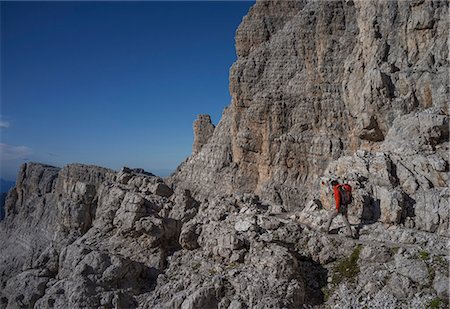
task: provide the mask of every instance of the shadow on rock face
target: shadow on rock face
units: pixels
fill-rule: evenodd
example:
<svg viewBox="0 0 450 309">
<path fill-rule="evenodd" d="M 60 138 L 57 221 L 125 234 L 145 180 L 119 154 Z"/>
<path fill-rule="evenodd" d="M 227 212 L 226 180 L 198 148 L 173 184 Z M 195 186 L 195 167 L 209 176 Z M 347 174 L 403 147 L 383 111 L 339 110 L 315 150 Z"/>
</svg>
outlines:
<svg viewBox="0 0 450 309">
<path fill-rule="evenodd" d="M 326 297 L 323 292 L 324 288 L 327 286 L 328 270 L 319 263 L 315 261 L 310 257 L 305 256 L 296 251 L 294 244 L 278 241 L 274 241 L 275 243 L 288 249 L 291 254 L 297 259 L 299 269 L 298 280 L 305 282 L 305 287 L 303 305 L 308 306 L 314 306 L 323 304 L 326 300 Z"/>
<path fill-rule="evenodd" d="M 301 257 L 300 264 L 301 269 L 304 269 L 303 275 L 306 284 L 305 289 L 305 295 L 304 304 L 313 306 L 323 304 L 326 300 L 324 295 L 323 290 L 327 285 L 328 270 L 318 263 L 309 258 Z"/>
<path fill-rule="evenodd" d="M 362 213 L 361 218 L 361 222 L 356 226 L 355 231 L 355 237 L 359 239 L 360 233 L 360 231 L 364 226 L 376 223 L 380 218 L 381 216 L 380 199 L 375 199 L 372 197 L 368 196 L 364 196 L 363 210 Z"/>
<path fill-rule="evenodd" d="M 361 221 L 362 219 L 361 225 L 365 225 L 372 224 L 378 221 L 378 220 L 381 216 L 380 199 L 374 199 L 373 197 L 369 196 L 364 196 L 363 209 L 361 215 Z"/>
</svg>

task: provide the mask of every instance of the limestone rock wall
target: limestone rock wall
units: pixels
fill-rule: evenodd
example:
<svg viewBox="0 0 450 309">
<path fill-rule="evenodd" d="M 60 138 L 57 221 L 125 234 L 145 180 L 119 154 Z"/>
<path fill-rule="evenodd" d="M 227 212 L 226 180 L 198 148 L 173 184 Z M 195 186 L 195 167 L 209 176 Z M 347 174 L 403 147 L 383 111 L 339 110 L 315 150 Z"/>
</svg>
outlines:
<svg viewBox="0 0 450 309">
<path fill-rule="evenodd" d="M 172 180 L 177 185 L 191 188 L 196 196 L 203 198 L 212 194 L 239 191 L 256 193 L 265 199 L 294 208 L 302 206 L 316 186 L 316 182 L 331 162 L 344 155 L 350 155 L 361 149 L 375 152 L 384 140 L 397 117 L 432 107 L 444 108 L 444 114 L 448 116 L 448 71 L 448 4 L 444 1 L 257 1 L 236 31 L 236 50 L 239 57 L 230 70 L 230 90 L 232 101 L 213 136 L 202 150 L 184 162 Z"/>
<path fill-rule="evenodd" d="M 96 190 L 101 182 L 112 177 L 112 171 L 104 168 L 75 164 L 68 165 L 62 169 L 37 163 L 27 163 L 22 166 L 17 178 L 16 187 L 10 190 L 5 204 L 6 216 L 0 227 L 0 235 L 2 235 L 2 248 L 0 256 L 0 290 L 4 290 L 8 295 L 7 281 L 22 271 L 37 267 L 43 258 L 45 262 L 54 263 L 54 251 L 59 249 L 85 233 L 91 226 L 92 221 L 91 217 L 96 205 Z M 29 280 L 31 285 L 36 284 L 33 291 L 23 291 L 23 293 L 30 292 L 24 302 L 33 302 L 51 276 L 56 270 L 53 264 L 48 271 L 41 273 L 35 271 L 19 275 L 26 277 L 17 279 L 24 284 Z M 9 288 L 21 290 L 21 287 L 14 286 Z M 40 280 L 31 279 L 39 276 Z"/>
<path fill-rule="evenodd" d="M 23 164 L 17 179 L 17 186 L 9 192 L 6 203 L 7 217 L 0 223 L 0 233 L 2 240 L 0 255 L 0 306 L 10 308 L 45 308 L 49 307 L 66 308 L 117 306 L 124 308 L 135 307 L 134 295 L 150 291 L 158 273 L 165 267 L 166 257 L 172 250 L 179 247 L 178 238 L 181 225 L 174 217 L 173 205 L 168 198 L 173 195 L 173 191 L 158 177 L 139 169 L 133 170 L 126 168 L 117 173 L 108 169 L 89 165 L 73 164 L 60 168 L 34 163 Z M 189 203 L 189 193 L 179 192 L 177 201 L 179 209 Z M 160 210 L 165 216 L 158 216 Z M 190 202 L 190 207 L 197 207 Z"/>
</svg>

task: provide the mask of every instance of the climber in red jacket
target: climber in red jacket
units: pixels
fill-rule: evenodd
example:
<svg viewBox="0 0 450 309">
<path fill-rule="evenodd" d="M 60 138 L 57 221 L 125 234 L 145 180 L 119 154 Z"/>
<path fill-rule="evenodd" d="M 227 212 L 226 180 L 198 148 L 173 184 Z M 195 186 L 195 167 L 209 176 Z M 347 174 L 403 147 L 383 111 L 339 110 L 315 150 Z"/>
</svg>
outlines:
<svg viewBox="0 0 450 309">
<path fill-rule="evenodd" d="M 328 221 L 326 226 L 326 230 L 328 233 L 332 222 L 335 217 L 339 214 L 341 214 L 345 225 L 346 225 L 348 232 L 346 236 L 353 237 L 352 229 L 348 220 L 347 207 L 352 201 L 351 186 L 347 184 L 339 184 L 335 179 L 331 183 L 333 190 L 335 202 L 335 209 L 331 210 L 329 216 Z"/>
</svg>

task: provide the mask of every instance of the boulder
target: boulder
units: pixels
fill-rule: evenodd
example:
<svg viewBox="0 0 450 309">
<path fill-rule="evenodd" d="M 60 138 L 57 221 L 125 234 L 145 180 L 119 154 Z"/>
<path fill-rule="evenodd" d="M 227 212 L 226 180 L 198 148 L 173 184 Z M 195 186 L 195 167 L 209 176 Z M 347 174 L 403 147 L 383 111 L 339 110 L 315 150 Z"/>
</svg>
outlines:
<svg viewBox="0 0 450 309">
<path fill-rule="evenodd" d="M 426 264 L 422 261 L 418 259 L 410 259 L 403 257 L 396 257 L 395 264 L 396 268 L 396 272 L 397 272 L 401 275 L 406 277 L 419 284 L 424 285 L 428 284 L 428 279 L 429 273 Z"/>
</svg>

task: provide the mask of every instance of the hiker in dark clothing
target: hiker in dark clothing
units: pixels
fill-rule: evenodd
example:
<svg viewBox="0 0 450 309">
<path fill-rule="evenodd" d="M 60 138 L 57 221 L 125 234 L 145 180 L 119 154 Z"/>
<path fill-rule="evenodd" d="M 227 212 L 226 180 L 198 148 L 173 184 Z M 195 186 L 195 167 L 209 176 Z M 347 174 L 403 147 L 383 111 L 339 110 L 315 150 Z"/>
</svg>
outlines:
<svg viewBox="0 0 450 309">
<path fill-rule="evenodd" d="M 352 189 L 350 185 L 346 184 L 339 184 L 335 179 L 330 183 L 333 189 L 335 202 L 335 209 L 331 210 L 329 216 L 328 221 L 326 227 L 326 232 L 330 233 L 329 232 L 330 227 L 333 220 L 338 214 L 341 214 L 348 231 L 347 236 L 353 237 L 352 229 L 348 220 L 347 207 L 351 202 L 351 191 Z"/>
</svg>

